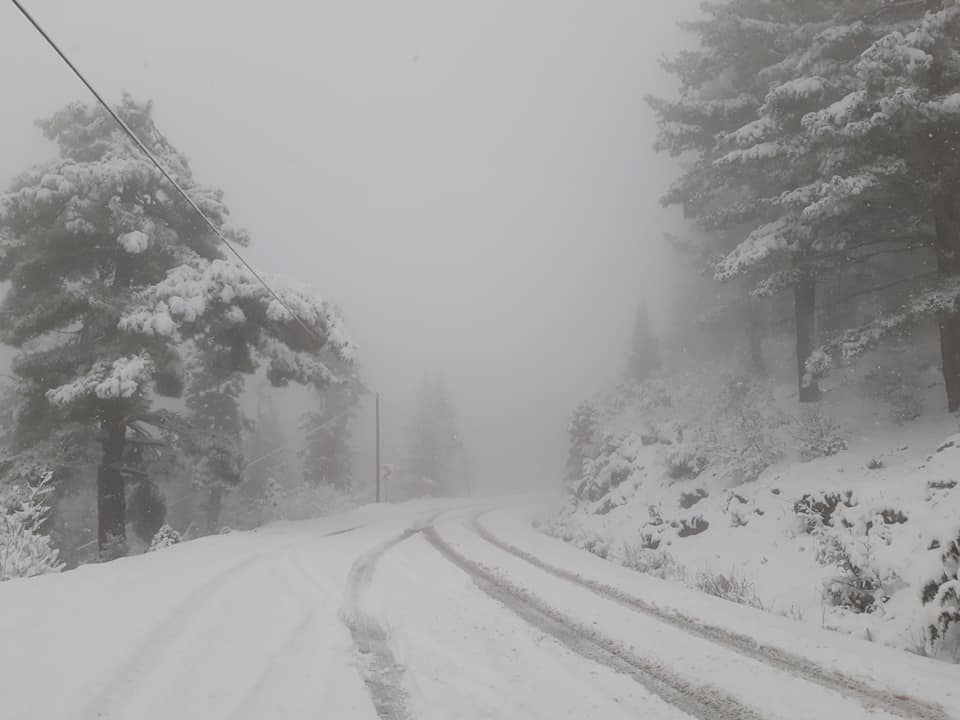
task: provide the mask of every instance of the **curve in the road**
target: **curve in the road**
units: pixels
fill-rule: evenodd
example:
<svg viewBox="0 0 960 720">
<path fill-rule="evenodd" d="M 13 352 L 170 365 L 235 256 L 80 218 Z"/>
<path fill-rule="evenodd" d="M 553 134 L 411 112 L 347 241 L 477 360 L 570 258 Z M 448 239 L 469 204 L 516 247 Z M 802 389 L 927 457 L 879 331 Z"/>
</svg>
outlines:
<svg viewBox="0 0 960 720">
<path fill-rule="evenodd" d="M 622 590 L 581 576 L 571 571 L 554 565 L 497 537 L 479 521 L 483 513 L 478 513 L 471 518 L 469 526 L 481 539 L 555 577 L 575 584 L 605 599 L 642 613 L 696 636 L 821 686 L 857 698 L 867 709 L 878 708 L 891 714 L 910 720 L 952 720 L 943 708 L 906 696 L 882 690 L 801 657 L 780 649 L 761 645 L 753 638 L 722 628 L 707 624 L 683 614 L 664 610 Z"/>
<path fill-rule="evenodd" d="M 631 677 L 653 694 L 691 716 L 703 720 L 761 720 L 761 715 L 718 688 L 693 684 L 667 668 L 635 655 L 610 639 L 600 636 L 574 619 L 558 612 L 529 593 L 491 572 L 481 565 L 465 557 L 440 537 L 432 525 L 423 531 L 425 537 L 442 555 L 468 575 L 480 590 L 541 631 L 550 635 L 575 653 Z"/>
</svg>

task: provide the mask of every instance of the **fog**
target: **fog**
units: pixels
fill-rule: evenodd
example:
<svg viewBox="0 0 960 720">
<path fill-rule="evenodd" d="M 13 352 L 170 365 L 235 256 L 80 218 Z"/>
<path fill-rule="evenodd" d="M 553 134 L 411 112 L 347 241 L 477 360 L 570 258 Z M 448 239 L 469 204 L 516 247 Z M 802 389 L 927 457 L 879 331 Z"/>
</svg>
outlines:
<svg viewBox="0 0 960 720">
<path fill-rule="evenodd" d="M 652 150 L 655 123 L 642 98 L 648 92 L 667 92 L 655 59 L 681 42 L 674 22 L 691 11 L 694 2 L 530 0 L 279 3 L 32 0 L 27 5 L 111 101 L 124 90 L 155 103 L 158 126 L 192 161 L 198 180 L 223 188 L 236 225 L 249 228 L 255 241 L 246 254 L 257 268 L 307 282 L 340 305 L 359 348 L 364 380 L 383 395 L 385 461 L 402 464 L 414 390 L 425 372 L 442 373 L 454 399 L 475 477 L 489 483 L 556 477 L 565 454 L 565 426 L 572 406 L 621 372 L 635 306 L 644 299 L 658 316 L 669 296 L 669 262 L 660 236 L 678 223 L 657 201 L 673 168 Z M 0 5 L 0 94 L 0 178 L 4 182 L 26 166 L 51 154 L 32 122 L 73 99 L 89 100 L 82 87 L 9 3 Z M 361 447 L 373 440 L 365 422 L 355 437 Z M 365 452 L 357 470 L 370 463 Z"/>
</svg>

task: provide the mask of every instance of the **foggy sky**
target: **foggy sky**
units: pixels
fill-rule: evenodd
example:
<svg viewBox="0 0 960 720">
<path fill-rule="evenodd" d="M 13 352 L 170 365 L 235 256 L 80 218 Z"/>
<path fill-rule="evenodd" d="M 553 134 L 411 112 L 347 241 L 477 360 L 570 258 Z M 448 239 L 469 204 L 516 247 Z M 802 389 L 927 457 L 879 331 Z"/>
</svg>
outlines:
<svg viewBox="0 0 960 720">
<path fill-rule="evenodd" d="M 233 0 L 90 0 L 26 0 L 27 5 L 111 101 L 124 90 L 155 102 L 157 125 L 191 159 L 198 181 L 223 187 L 236 224 L 250 229 L 255 241 L 246 254 L 258 268 L 306 281 L 340 305 L 361 351 L 364 377 L 384 395 L 385 461 L 403 464 L 404 432 L 414 391 L 424 372 L 442 372 L 454 397 L 476 476 L 501 479 L 556 476 L 565 456 L 564 429 L 571 407 L 621 372 L 635 305 L 645 298 L 660 312 L 669 283 L 661 235 L 677 222 L 657 201 L 674 169 L 651 151 L 655 125 L 642 96 L 667 89 L 655 61 L 663 51 L 677 48 L 683 39 L 673 23 L 691 12 L 695 0 L 671 3 L 636 0 L 378 0 L 268 3 Z M 87 100 L 84 90 L 9 3 L 0 3 L 0 183 L 51 153 L 32 122 L 73 99 Z"/>
</svg>

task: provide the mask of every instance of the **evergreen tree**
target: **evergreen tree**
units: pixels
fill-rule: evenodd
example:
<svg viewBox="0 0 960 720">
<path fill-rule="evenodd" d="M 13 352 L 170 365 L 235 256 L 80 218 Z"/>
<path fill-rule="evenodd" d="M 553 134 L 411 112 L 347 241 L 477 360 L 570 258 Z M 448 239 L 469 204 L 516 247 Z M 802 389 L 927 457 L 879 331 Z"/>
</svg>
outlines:
<svg viewBox="0 0 960 720">
<path fill-rule="evenodd" d="M 350 489 L 352 482 L 351 424 L 355 418 L 360 387 L 355 379 L 349 378 L 316 395 L 318 408 L 304 415 L 301 426 L 305 433 L 303 450 L 301 454 L 304 466 L 304 478 L 307 484 L 316 487 L 326 485 L 342 491 Z"/>
<path fill-rule="evenodd" d="M 204 489 L 207 496 L 204 509 L 204 525 L 208 533 L 216 532 L 222 512 L 224 494 L 241 483 L 243 465 L 242 434 L 247 423 L 240 407 L 240 396 L 244 388 L 244 375 L 236 369 L 227 352 L 202 338 L 199 343 L 202 347 L 195 361 L 197 365 L 187 389 L 186 402 L 191 423 L 203 431 L 191 449 L 195 464 L 195 483 Z"/>
<path fill-rule="evenodd" d="M 597 448 L 597 440 L 596 435 L 599 412 L 591 402 L 583 402 L 575 410 L 569 426 L 569 452 L 566 470 L 568 487 L 576 487 L 582 481 L 584 462 L 593 458 Z"/>
<path fill-rule="evenodd" d="M 819 153 L 836 159 L 836 174 L 816 190 L 818 195 L 803 201 L 831 208 L 851 234 L 854 246 L 868 244 L 874 254 L 881 251 L 902 252 L 919 259 L 901 273 L 901 282 L 910 283 L 911 297 L 888 308 L 875 320 L 840 337 L 833 346 L 848 358 L 855 356 L 922 317 L 936 316 L 939 323 L 941 354 L 949 410 L 960 410 L 960 127 L 960 7 L 954 3 L 932 0 L 924 3 L 896 3 L 877 8 L 868 18 L 871 42 L 851 66 L 848 81 L 832 96 L 833 102 L 803 119 L 804 130 Z M 916 274 L 932 265 L 937 269 L 934 273 Z"/>
<path fill-rule="evenodd" d="M 102 447 L 97 480 L 98 542 L 104 557 L 123 551 L 126 533 L 126 483 L 136 478 L 130 453 L 152 426 L 164 425 L 170 416 L 152 411 L 153 395 L 179 395 L 188 380 L 182 354 L 191 339 L 202 338 L 228 354 L 237 372 L 248 372 L 262 363 L 275 385 L 292 381 L 324 386 L 332 375 L 316 356 L 326 346 L 347 357 L 351 352 L 333 308 L 300 290 L 280 289 L 285 301 L 313 331 L 307 334 L 281 305 L 241 267 L 225 259 L 218 241 L 101 109 L 73 103 L 38 125 L 59 150 L 59 156 L 20 175 L 0 201 L 0 280 L 12 280 L 0 311 L 0 340 L 21 350 L 13 366 L 23 400 L 17 414 L 14 452 L 29 452 L 68 427 L 98 427 Z M 220 192 L 196 185 L 185 157 L 167 142 L 153 124 L 151 106 L 125 98 L 118 112 L 216 223 L 223 227 L 228 216 Z M 249 240 L 243 233 L 229 233 L 240 246 Z"/>
<path fill-rule="evenodd" d="M 635 382 L 641 383 L 660 368 L 660 358 L 656 340 L 650 326 L 649 315 L 645 305 L 640 305 L 636 313 L 631 348 L 628 358 L 628 366 L 627 370 L 629 378 Z"/>
<path fill-rule="evenodd" d="M 463 448 L 462 440 L 458 430 L 454 406 L 443 381 L 438 378 L 426 378 L 421 384 L 417 398 L 412 430 L 412 442 L 409 468 L 412 474 L 432 485 L 438 495 L 451 495 L 465 479 L 456 477 L 463 469 Z"/>
<path fill-rule="evenodd" d="M 844 99 L 862 86 L 860 65 L 891 24 L 903 22 L 902 13 L 877 0 L 850 0 L 846 2 L 733 0 L 703 5 L 709 18 L 689 25 L 701 39 L 701 49 L 680 55 L 665 65 L 682 82 L 679 101 L 652 101 L 660 119 L 660 147 L 676 155 L 693 152 L 694 162 L 664 200 L 679 204 L 710 232 L 720 256 L 715 276 L 722 281 L 745 278 L 754 297 L 768 297 L 787 289 L 793 293 L 800 400 L 809 401 L 818 398 L 817 286 L 829 275 L 882 254 L 911 250 L 913 217 L 883 199 L 877 179 L 899 176 L 901 164 L 879 151 L 857 155 L 828 151 L 811 130 L 810 120 L 826 107 L 842 110 Z"/>
</svg>

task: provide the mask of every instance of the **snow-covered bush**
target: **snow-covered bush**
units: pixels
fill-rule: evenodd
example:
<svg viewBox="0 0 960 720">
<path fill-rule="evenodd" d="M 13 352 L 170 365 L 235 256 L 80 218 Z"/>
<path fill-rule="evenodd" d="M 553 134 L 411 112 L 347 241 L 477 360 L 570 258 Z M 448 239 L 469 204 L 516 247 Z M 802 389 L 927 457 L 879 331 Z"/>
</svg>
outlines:
<svg viewBox="0 0 960 720">
<path fill-rule="evenodd" d="M 816 533 L 824 527 L 833 527 L 835 513 L 841 505 L 848 508 L 854 507 L 857 503 L 851 491 L 844 492 L 824 492 L 804 494 L 793 506 L 794 512 L 802 521 L 804 532 L 811 534 Z"/>
<path fill-rule="evenodd" d="M 777 407 L 769 384 L 760 380 L 738 377 L 728 378 L 720 383 L 720 390 L 712 401 L 713 410 L 708 416 L 708 423 L 703 433 L 707 441 L 708 453 L 716 470 L 717 477 L 727 485 L 736 485 L 755 481 L 765 470 L 783 457 L 785 445 L 780 431 L 788 419 Z"/>
<path fill-rule="evenodd" d="M 52 483 L 53 471 L 45 470 L 34 484 L 10 487 L 0 493 L 0 581 L 33 576 L 60 571 L 63 567 L 58 550 L 53 547 L 42 527 L 50 512 L 46 502 L 53 489 Z"/>
<path fill-rule="evenodd" d="M 797 420 L 794 429 L 794 435 L 799 444 L 800 456 L 801 460 L 808 461 L 819 458 L 832 456 L 849 448 L 842 427 L 830 417 L 818 405 L 806 409 Z"/>
<path fill-rule="evenodd" d="M 960 530 L 955 537 L 944 547 L 941 555 L 943 570 L 939 576 L 929 581 L 924 587 L 922 593 L 923 604 L 928 607 L 928 617 L 925 632 L 928 651 L 932 654 L 949 656 L 960 662 Z"/>
<path fill-rule="evenodd" d="M 899 519 L 888 521 L 883 513 L 864 514 L 852 520 L 847 518 L 833 527 L 823 526 L 819 529 L 817 559 L 821 564 L 834 566 L 838 572 L 826 581 L 824 588 L 825 599 L 832 605 L 859 613 L 870 613 L 876 610 L 889 599 L 891 593 L 888 589 L 899 581 L 893 569 L 885 566 L 878 552 L 879 548 L 891 542 L 890 524 L 898 523 Z"/>
<path fill-rule="evenodd" d="M 695 479 L 708 467 L 709 461 L 703 448 L 693 444 L 686 444 L 672 449 L 666 459 L 666 467 L 669 477 L 674 480 Z"/>
<path fill-rule="evenodd" d="M 708 568 L 699 571 L 694 581 L 696 588 L 709 595 L 740 604 L 757 608 L 763 610 L 764 606 L 758 595 L 754 584 L 739 576 L 733 571 L 728 575 L 714 572 Z"/>
<path fill-rule="evenodd" d="M 181 534 L 167 524 L 163 524 L 159 529 L 154 536 L 149 547 L 148 551 L 152 552 L 163 549 L 182 542 Z"/>
<path fill-rule="evenodd" d="M 663 579 L 686 579 L 686 570 L 679 564 L 671 553 L 665 550 L 649 549 L 645 542 L 637 543 L 623 542 L 619 559 L 622 565 L 639 572 Z"/>
</svg>

